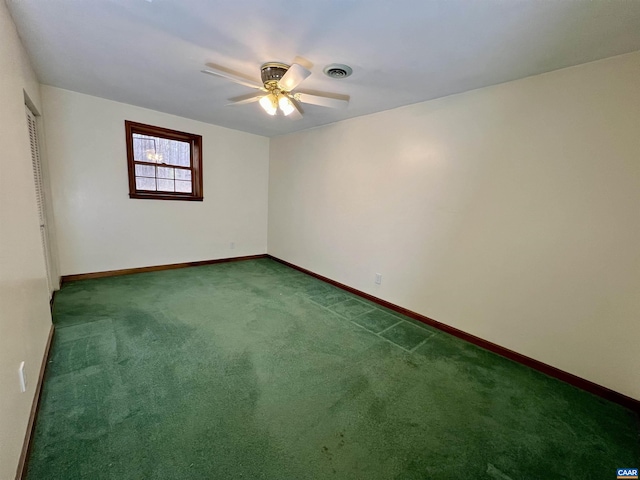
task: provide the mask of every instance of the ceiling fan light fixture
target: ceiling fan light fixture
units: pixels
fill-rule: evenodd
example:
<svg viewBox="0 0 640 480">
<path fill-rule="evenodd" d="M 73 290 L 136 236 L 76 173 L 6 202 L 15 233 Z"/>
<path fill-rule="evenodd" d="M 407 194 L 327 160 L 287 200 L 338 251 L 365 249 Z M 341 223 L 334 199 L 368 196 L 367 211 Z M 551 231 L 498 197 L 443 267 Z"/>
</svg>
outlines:
<svg viewBox="0 0 640 480">
<path fill-rule="evenodd" d="M 284 115 L 287 116 L 293 112 L 295 108 L 289 97 L 285 95 L 281 95 L 279 99 L 279 106 Z"/>
<path fill-rule="evenodd" d="M 211 75 L 224 78 L 238 84 L 249 87 L 257 91 L 251 94 L 243 95 L 229 99 L 231 105 L 243 105 L 256 102 L 270 116 L 282 115 L 295 120 L 302 119 L 304 112 L 301 104 L 308 104 L 331 108 L 347 108 L 350 96 L 316 91 L 312 92 L 296 91 L 297 87 L 312 74 L 311 70 L 297 62 L 290 65 L 277 62 L 266 62 L 261 67 L 261 75 L 262 85 L 260 85 L 247 76 L 216 64 L 208 63 L 202 72 Z M 333 64 L 325 68 L 325 73 L 330 76 L 340 78 L 351 74 L 351 68 L 345 65 Z"/>
<path fill-rule="evenodd" d="M 270 94 L 263 96 L 259 101 L 260 106 L 264 109 L 266 113 L 272 116 L 276 114 L 278 108 L 278 104 L 274 95 L 270 93 Z"/>
</svg>

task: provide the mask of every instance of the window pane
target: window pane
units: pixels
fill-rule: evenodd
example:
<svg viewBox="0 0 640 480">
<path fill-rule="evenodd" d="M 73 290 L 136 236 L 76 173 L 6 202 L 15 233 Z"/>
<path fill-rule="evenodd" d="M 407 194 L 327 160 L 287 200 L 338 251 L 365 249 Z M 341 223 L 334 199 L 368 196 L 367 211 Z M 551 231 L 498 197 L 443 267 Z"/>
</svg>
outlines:
<svg viewBox="0 0 640 480">
<path fill-rule="evenodd" d="M 174 192 L 175 190 L 174 184 L 174 180 L 160 179 L 157 180 L 158 186 L 158 191 Z"/>
<path fill-rule="evenodd" d="M 190 181 L 184 181 L 176 180 L 175 183 L 175 191 L 178 192 L 188 193 L 192 193 L 192 186 Z"/>
<path fill-rule="evenodd" d="M 160 178 L 173 179 L 174 177 L 174 168 L 166 167 L 157 167 L 157 177 Z"/>
<path fill-rule="evenodd" d="M 136 188 L 139 190 L 143 190 L 156 191 L 156 182 L 155 178 L 140 177 L 136 177 Z"/>
<path fill-rule="evenodd" d="M 132 136 L 133 140 L 133 144 L 134 158 L 135 161 L 146 161 L 144 162 L 152 161 L 148 157 L 153 154 L 157 152 L 156 142 L 156 138 L 145 135 L 134 133 Z"/>
<path fill-rule="evenodd" d="M 163 156 L 163 163 L 170 165 L 175 165 L 179 166 L 190 167 L 190 143 L 180 141 L 164 139 L 165 138 L 158 138 L 157 140 L 159 153 Z"/>
<path fill-rule="evenodd" d="M 155 177 L 155 168 L 154 166 L 146 165 L 142 165 L 136 164 L 135 167 L 135 175 L 137 176 L 150 177 Z"/>
<path fill-rule="evenodd" d="M 175 176 L 176 180 L 182 180 L 191 181 L 191 171 L 189 170 L 176 169 L 175 172 Z"/>
<path fill-rule="evenodd" d="M 180 141 L 134 133 L 133 140 L 134 160 L 139 161 L 155 163 L 163 163 L 169 165 L 175 165 L 179 166 L 190 167 L 190 162 L 191 146 L 189 142 Z"/>
</svg>

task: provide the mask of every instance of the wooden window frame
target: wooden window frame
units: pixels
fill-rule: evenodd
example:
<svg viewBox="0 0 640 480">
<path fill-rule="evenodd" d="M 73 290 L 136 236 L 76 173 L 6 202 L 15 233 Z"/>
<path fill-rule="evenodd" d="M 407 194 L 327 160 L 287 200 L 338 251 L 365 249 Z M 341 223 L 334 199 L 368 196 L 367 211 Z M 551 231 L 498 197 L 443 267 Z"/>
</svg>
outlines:
<svg viewBox="0 0 640 480">
<path fill-rule="evenodd" d="M 202 136 L 125 120 L 126 141 L 129 184 L 129 197 L 139 199 L 177 200 L 196 201 L 203 201 L 202 156 Z M 169 192 L 138 190 L 136 186 L 135 164 L 156 166 L 159 164 L 136 161 L 134 160 L 133 139 L 134 133 L 190 143 L 190 164 L 192 189 L 192 193 L 176 192 Z M 173 167 L 171 164 L 166 167 Z"/>
</svg>

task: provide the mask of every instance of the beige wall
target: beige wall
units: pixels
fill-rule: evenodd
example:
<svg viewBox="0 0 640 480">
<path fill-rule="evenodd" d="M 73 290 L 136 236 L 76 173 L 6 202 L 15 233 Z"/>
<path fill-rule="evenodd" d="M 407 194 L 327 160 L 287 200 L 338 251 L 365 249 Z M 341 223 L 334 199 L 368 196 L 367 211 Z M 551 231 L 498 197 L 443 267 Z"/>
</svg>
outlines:
<svg viewBox="0 0 640 480">
<path fill-rule="evenodd" d="M 640 52 L 584 65 L 272 139 L 270 147 L 269 220 L 268 253 L 615 390 L 640 400 L 640 320 Z M 375 272 L 384 275 L 381 286 L 374 285 Z"/>
<path fill-rule="evenodd" d="M 61 275 L 73 274 L 265 253 L 267 240 L 268 138 L 262 137 L 116 102 L 42 85 L 44 117 L 53 202 L 58 236 L 58 250 Z M 124 127 L 124 119 L 202 135 L 203 145 L 204 202 L 197 202 L 129 199 Z"/>
<path fill-rule="evenodd" d="M 0 2 L 0 144 L 2 148 L 0 159 L 0 479 L 14 478 L 26 430 L 38 375 L 51 322 L 48 301 L 49 297 L 41 242 L 24 102 L 25 91 L 36 108 L 40 109 L 39 85 L 15 29 L 4 2 Z M 21 361 L 25 361 L 28 384 L 25 394 L 19 391 L 18 369 Z"/>
</svg>

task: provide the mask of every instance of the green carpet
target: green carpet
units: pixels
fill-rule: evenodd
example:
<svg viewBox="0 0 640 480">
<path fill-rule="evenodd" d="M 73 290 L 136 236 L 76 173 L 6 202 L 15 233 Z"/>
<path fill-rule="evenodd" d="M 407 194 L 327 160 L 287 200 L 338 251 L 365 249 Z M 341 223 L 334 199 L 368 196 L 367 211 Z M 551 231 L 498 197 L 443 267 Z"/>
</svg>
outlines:
<svg viewBox="0 0 640 480">
<path fill-rule="evenodd" d="M 54 314 L 56 328 L 28 470 L 28 479 L 278 479 L 463 479 L 615 479 L 616 468 L 640 466 L 639 418 L 634 413 L 438 331 L 416 323 L 271 260 L 264 259 L 69 283 L 56 296 Z"/>
</svg>

